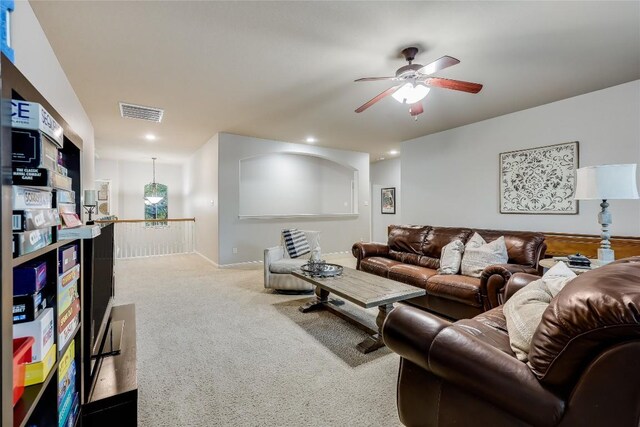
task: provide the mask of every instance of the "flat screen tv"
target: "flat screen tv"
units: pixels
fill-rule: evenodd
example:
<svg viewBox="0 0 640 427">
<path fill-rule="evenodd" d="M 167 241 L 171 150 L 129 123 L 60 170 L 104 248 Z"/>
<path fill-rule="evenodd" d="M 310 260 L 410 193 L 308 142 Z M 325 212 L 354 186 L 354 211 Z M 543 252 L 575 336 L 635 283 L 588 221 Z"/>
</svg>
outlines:
<svg viewBox="0 0 640 427">
<path fill-rule="evenodd" d="M 108 329 L 115 291 L 114 286 L 114 223 L 101 227 L 101 234 L 95 238 L 84 240 L 84 311 L 83 322 L 85 322 L 85 355 L 88 356 L 85 365 L 87 369 L 88 378 L 91 382 L 98 366 L 96 362 L 102 351 L 105 336 Z M 93 384 L 89 383 L 88 392 Z"/>
</svg>

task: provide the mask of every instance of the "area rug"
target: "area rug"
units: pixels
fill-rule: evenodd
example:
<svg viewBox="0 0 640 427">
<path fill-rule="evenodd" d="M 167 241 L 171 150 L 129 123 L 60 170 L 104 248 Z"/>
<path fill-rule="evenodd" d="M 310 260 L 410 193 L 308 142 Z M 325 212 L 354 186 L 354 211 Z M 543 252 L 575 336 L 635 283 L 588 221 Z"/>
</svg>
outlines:
<svg viewBox="0 0 640 427">
<path fill-rule="evenodd" d="M 300 312 L 298 308 L 313 297 L 306 297 L 301 299 L 291 300 L 273 304 L 276 310 L 316 340 L 318 344 L 323 346 L 349 366 L 356 367 L 392 353 L 386 346 L 368 354 L 364 354 L 357 350 L 356 346 L 366 338 L 368 334 L 354 325 L 325 310 L 317 310 L 305 313 Z M 377 310 L 364 310 L 347 302 L 339 308 L 367 323 L 370 327 L 375 328 L 375 318 Z"/>
</svg>

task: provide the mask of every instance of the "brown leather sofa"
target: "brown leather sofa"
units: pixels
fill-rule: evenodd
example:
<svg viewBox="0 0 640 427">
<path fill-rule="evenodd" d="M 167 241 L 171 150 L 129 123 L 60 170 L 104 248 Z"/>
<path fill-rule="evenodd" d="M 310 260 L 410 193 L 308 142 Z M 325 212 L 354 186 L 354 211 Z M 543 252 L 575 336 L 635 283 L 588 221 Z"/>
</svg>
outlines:
<svg viewBox="0 0 640 427">
<path fill-rule="evenodd" d="M 400 420 L 407 426 L 594 426 L 638 427 L 640 417 L 640 257 L 633 257 L 584 273 L 573 280 L 550 302 L 534 335 L 528 363 L 520 362 L 511 350 L 502 305 L 474 318 L 451 323 L 411 306 L 400 306 L 390 312 L 383 326 L 383 337 L 387 346 L 401 356 L 397 398 Z M 508 281 L 506 298 L 537 277 L 525 274 L 516 274 Z"/>
<path fill-rule="evenodd" d="M 504 287 L 513 273 L 520 272 L 538 274 L 538 262 L 544 255 L 546 248 L 544 234 L 531 232 L 424 226 L 390 225 L 387 245 L 376 243 L 355 243 L 351 251 L 357 259 L 357 269 L 425 289 L 426 295 L 405 301 L 416 306 L 454 319 L 469 318 L 499 305 L 504 301 Z M 466 243 L 476 231 L 488 242 L 504 236 L 509 258 L 508 263 L 486 267 L 480 279 L 461 275 L 442 275 L 436 274 L 440 264 L 441 249 L 456 238 Z"/>
</svg>

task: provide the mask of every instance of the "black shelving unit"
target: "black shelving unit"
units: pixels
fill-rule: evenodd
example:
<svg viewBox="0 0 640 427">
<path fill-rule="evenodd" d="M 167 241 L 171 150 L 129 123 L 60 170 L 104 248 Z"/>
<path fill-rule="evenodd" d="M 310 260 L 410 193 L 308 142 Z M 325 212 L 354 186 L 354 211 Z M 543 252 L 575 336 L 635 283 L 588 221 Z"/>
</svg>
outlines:
<svg viewBox="0 0 640 427">
<path fill-rule="evenodd" d="M 75 192 L 76 211 L 80 213 L 82 140 L 69 126 L 49 103 L 4 55 L 0 55 L 0 80 L 2 99 L 0 110 L 0 164 L 1 182 L 0 213 L 1 222 L 0 233 L 1 250 L 0 261 L 1 286 L 0 295 L 0 307 L 1 385 L 0 390 L 1 406 L 0 427 L 24 426 L 31 421 L 42 426 L 58 424 L 58 367 L 61 358 L 72 342 L 76 343 L 73 357 L 76 364 L 76 389 L 83 404 L 84 386 L 83 350 L 84 346 L 82 314 L 84 309 L 82 291 L 83 287 L 82 242 L 78 240 L 56 241 L 57 235 L 54 231 L 54 242 L 44 248 L 20 257 L 12 258 L 12 238 L 11 215 L 12 211 L 11 124 L 11 99 L 20 99 L 41 104 L 63 128 L 64 138 L 64 147 L 60 150 L 66 158 L 69 175 L 72 179 L 72 188 Z M 54 310 L 54 334 L 57 347 L 56 361 L 43 383 L 26 387 L 23 395 L 16 405 L 12 407 L 13 370 L 12 359 L 13 321 L 12 311 L 13 303 L 13 268 L 35 259 L 47 261 L 47 292 L 51 297 Z M 80 266 L 80 277 L 78 281 L 78 290 L 80 298 L 80 320 L 67 343 L 61 349 L 58 342 L 57 283 L 59 274 L 58 261 L 60 247 L 75 243 L 78 249 L 78 262 Z"/>
</svg>

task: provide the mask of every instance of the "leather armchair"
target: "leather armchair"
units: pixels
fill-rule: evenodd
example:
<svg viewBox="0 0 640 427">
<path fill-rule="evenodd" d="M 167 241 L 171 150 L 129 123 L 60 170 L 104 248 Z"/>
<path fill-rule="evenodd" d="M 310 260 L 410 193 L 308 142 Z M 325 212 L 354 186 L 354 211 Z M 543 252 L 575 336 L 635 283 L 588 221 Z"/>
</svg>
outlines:
<svg viewBox="0 0 640 427">
<path fill-rule="evenodd" d="M 390 312 L 383 326 L 383 337 L 387 346 L 401 356 L 397 398 L 400 419 L 406 426 L 614 426 L 638 426 L 640 419 L 640 371 L 637 367 L 640 359 L 640 257 L 632 257 L 585 273 L 572 280 L 549 305 L 534 335 L 528 363 L 519 362 L 511 350 L 505 319 L 500 306 L 470 319 L 465 319 L 452 323 L 410 306 L 400 306 Z M 510 277 L 504 294 L 507 299 L 520 288 L 539 277 L 517 272 Z"/>
<path fill-rule="evenodd" d="M 502 304 L 507 300 L 504 297 L 505 287 L 512 275 L 516 273 L 527 273 L 531 275 L 539 274 L 537 269 L 529 266 L 514 264 L 495 264 L 484 269 L 481 276 L 481 294 L 486 297 L 484 304 L 486 310 Z"/>
</svg>

